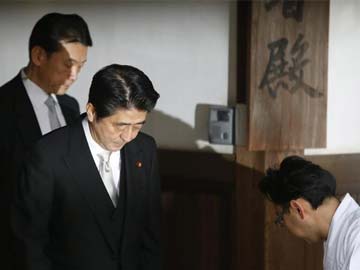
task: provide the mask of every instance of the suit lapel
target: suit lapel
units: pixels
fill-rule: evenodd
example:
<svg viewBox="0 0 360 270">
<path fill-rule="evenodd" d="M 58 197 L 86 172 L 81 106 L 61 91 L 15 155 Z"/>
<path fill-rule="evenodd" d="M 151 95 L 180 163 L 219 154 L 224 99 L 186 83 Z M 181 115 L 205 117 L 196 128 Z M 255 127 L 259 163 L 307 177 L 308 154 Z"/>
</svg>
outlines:
<svg viewBox="0 0 360 270">
<path fill-rule="evenodd" d="M 133 213 L 137 213 L 136 208 L 139 207 L 143 199 L 143 194 L 145 187 L 145 181 L 146 181 L 144 169 L 144 162 L 147 162 L 143 158 L 143 154 L 141 146 L 139 143 L 136 143 L 136 139 L 129 143 L 124 146 L 124 151 L 126 183 L 126 208 L 125 215 L 130 215 Z M 125 218 L 125 222 L 130 219 Z"/>
<path fill-rule="evenodd" d="M 112 229 L 109 219 L 109 209 L 113 208 L 111 200 L 104 186 L 90 151 L 82 126 L 81 119 L 71 126 L 68 156 L 65 157 L 64 160 L 70 170 L 71 174 L 78 185 L 81 193 L 93 212 L 97 222 L 107 242 L 112 250 L 115 251 L 117 243 L 113 236 Z"/>
<path fill-rule="evenodd" d="M 78 118 L 80 113 L 76 110 L 70 106 L 71 105 L 67 103 L 66 100 L 65 96 L 59 95 L 57 95 L 57 98 L 62 112 L 64 117 L 67 124 L 74 122 L 74 120 Z"/>
<path fill-rule="evenodd" d="M 63 105 L 60 101 L 60 98 L 59 100 L 59 104 L 61 108 L 61 110 L 64 116 L 66 123 L 71 123 L 73 120 L 73 113 L 67 106 Z"/>
<path fill-rule="evenodd" d="M 14 85 L 13 89 L 16 91 L 15 96 L 15 113 L 16 117 L 17 127 L 20 133 L 20 135 L 26 147 L 33 144 L 36 141 L 42 136 L 40 128 L 33 108 L 30 100 L 27 94 L 21 78 L 21 72 L 14 78 Z"/>
<path fill-rule="evenodd" d="M 68 147 L 68 155 L 63 158 L 69 168 L 72 176 L 77 183 L 80 191 L 82 195 L 92 210 L 99 226 L 105 238 L 111 249 L 115 252 L 119 240 L 115 236 L 109 215 L 109 209 L 113 208 L 111 200 L 104 186 L 93 159 L 88 145 L 86 139 L 81 122 L 82 118 L 74 124 L 70 126 L 70 137 Z M 133 215 L 135 208 L 140 207 L 140 203 L 145 186 L 145 176 L 143 154 L 139 143 L 135 143 L 136 139 L 132 142 L 127 144 L 123 149 L 123 159 L 125 171 L 126 183 L 126 203 L 125 201 L 126 208 L 125 215 Z M 127 222 L 126 216 L 123 217 Z"/>
</svg>

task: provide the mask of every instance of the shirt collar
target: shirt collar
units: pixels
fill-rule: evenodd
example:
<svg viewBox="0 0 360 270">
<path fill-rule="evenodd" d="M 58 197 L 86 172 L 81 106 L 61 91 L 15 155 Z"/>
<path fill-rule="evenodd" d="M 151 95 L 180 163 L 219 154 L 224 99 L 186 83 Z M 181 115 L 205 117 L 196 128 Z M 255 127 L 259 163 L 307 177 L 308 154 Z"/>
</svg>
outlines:
<svg viewBox="0 0 360 270">
<path fill-rule="evenodd" d="M 27 76 L 23 68 L 21 71 L 21 77 L 24 85 L 28 93 L 32 98 L 31 97 L 32 101 L 34 107 L 39 108 L 39 107 L 44 105 L 49 95 L 41 88 L 30 79 Z M 57 105 L 59 103 L 55 94 L 50 94 L 55 101 Z"/>
<path fill-rule="evenodd" d="M 107 150 L 100 146 L 93 138 L 91 134 L 89 125 L 87 117 L 85 117 L 82 122 L 86 138 L 88 142 L 89 146 L 90 149 L 93 155 L 93 156 L 97 156 L 99 154 L 103 155 L 105 152 L 108 156 L 110 153 L 111 152 Z"/>
<path fill-rule="evenodd" d="M 324 243 L 326 244 L 331 242 L 334 230 L 335 230 L 335 235 L 337 229 L 341 223 L 345 220 L 344 217 L 353 206 L 355 202 L 349 193 L 346 193 L 346 194 L 341 200 L 332 218 L 330 225 L 327 239 Z"/>
</svg>

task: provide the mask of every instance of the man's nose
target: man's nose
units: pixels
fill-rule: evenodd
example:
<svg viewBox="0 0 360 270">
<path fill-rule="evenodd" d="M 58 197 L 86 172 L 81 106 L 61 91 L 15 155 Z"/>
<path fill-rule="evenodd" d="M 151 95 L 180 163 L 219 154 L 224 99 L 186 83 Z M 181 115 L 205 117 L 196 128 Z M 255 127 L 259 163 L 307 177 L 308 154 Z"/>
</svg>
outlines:
<svg viewBox="0 0 360 270">
<path fill-rule="evenodd" d="M 73 65 L 71 68 L 69 76 L 69 80 L 70 78 L 71 80 L 76 81 L 77 77 L 79 73 L 80 69 L 77 65 Z"/>
<path fill-rule="evenodd" d="M 122 139 L 126 142 L 130 142 L 132 139 L 133 133 L 133 129 L 131 125 L 127 126 L 127 127 L 122 134 Z"/>
</svg>

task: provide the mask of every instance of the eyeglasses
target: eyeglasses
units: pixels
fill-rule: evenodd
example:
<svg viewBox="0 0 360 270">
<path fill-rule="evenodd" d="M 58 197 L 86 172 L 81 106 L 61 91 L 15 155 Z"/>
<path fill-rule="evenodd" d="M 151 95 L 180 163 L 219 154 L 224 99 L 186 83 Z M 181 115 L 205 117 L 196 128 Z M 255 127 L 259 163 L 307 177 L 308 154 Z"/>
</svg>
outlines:
<svg viewBox="0 0 360 270">
<path fill-rule="evenodd" d="M 281 212 L 277 212 L 276 215 L 276 217 L 274 223 L 277 225 L 282 227 L 283 225 L 284 227 L 284 216 L 288 211 L 288 209 L 284 208 L 282 208 Z"/>
</svg>

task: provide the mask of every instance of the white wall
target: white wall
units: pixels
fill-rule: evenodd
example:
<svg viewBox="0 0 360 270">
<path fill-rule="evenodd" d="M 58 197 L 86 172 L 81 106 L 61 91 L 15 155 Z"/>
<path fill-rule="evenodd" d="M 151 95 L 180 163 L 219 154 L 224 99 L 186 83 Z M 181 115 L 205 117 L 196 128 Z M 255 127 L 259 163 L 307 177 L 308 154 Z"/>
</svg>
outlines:
<svg viewBox="0 0 360 270">
<path fill-rule="evenodd" d="M 330 2 L 330 20 L 329 43 L 328 89 L 327 138 L 327 149 L 308 149 L 305 154 L 328 154 L 351 153 L 360 153 L 360 122 L 359 118 L 360 114 L 360 49 L 360 1 L 356 0 L 348 0 L 344 1 L 334 0 Z"/>
<path fill-rule="evenodd" d="M 135 65 L 147 73 L 161 95 L 157 109 L 150 117 L 146 131 L 154 135 L 161 147 L 181 149 L 199 149 L 229 153 L 233 151 L 232 147 L 207 145 L 207 104 L 225 105 L 234 101 L 236 83 L 234 64 L 236 43 L 234 43 L 236 30 L 234 15 L 234 3 L 219 1 L 178 3 L 174 1 L 159 3 L 130 3 L 108 4 L 89 3 L 69 4 L 42 3 L 20 4 L 0 4 L 0 61 L 1 65 L 0 85 L 12 78 L 27 61 L 27 41 L 31 30 L 36 20 L 45 13 L 55 11 L 80 13 L 88 22 L 94 41 L 94 47 L 89 50 L 89 61 L 69 93 L 78 99 L 83 111 L 87 98 L 88 89 L 92 75 L 101 67 L 114 62 Z M 360 153 L 360 126 L 358 119 L 360 112 L 360 80 L 358 63 L 360 58 L 360 1 L 356 0 L 339 1 L 331 0 L 330 7 L 328 105 L 327 135 L 328 140 L 326 149 L 307 149 L 306 154 Z"/>
<path fill-rule="evenodd" d="M 152 80 L 155 87 L 161 95 L 156 111 L 152 113 L 145 129 L 155 137 L 161 147 L 181 149 L 201 149 L 229 153 L 233 151 L 232 146 L 209 146 L 207 142 L 207 104 L 228 105 L 229 25 L 230 4 L 225 2 L 201 3 L 197 2 L 177 3 L 123 3 L 118 4 L 82 3 L 74 4 L 34 3 L 0 4 L 0 60 L 1 66 L 0 85 L 16 75 L 21 67 L 25 66 L 28 60 L 27 42 L 33 25 L 44 14 L 52 11 L 81 14 L 88 23 L 94 43 L 88 54 L 88 62 L 81 73 L 79 79 L 68 92 L 79 100 L 82 111 L 84 111 L 89 87 L 92 75 L 103 66 L 114 63 L 130 64 L 142 69 Z"/>
</svg>

